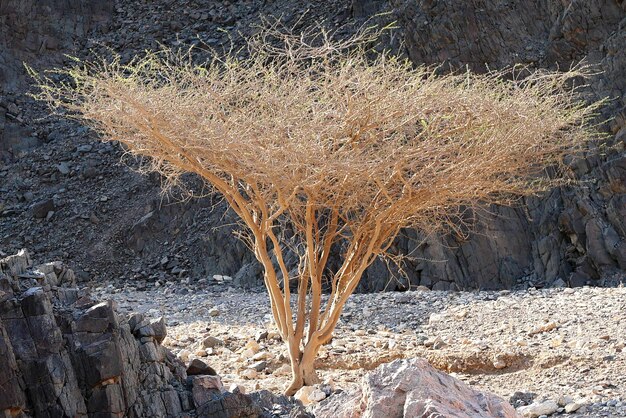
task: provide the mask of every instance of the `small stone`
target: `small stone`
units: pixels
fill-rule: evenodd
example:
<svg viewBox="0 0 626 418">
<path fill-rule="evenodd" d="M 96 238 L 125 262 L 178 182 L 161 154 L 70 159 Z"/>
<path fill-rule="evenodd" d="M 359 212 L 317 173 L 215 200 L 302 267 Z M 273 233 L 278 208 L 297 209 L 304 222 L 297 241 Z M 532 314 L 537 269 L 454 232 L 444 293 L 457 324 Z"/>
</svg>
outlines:
<svg viewBox="0 0 626 418">
<path fill-rule="evenodd" d="M 271 358 L 271 354 L 265 351 L 261 351 L 252 356 L 251 360 L 252 359 L 254 361 L 266 360 L 270 358 Z"/>
<path fill-rule="evenodd" d="M 261 372 L 266 369 L 268 365 L 266 361 L 259 361 L 255 363 L 254 363 L 248 367 L 257 371 L 257 372 Z"/>
<path fill-rule="evenodd" d="M 218 346 L 222 346 L 224 345 L 224 341 L 216 337 L 211 336 L 207 336 L 203 341 L 203 347 L 206 348 L 213 348 Z"/>
<path fill-rule="evenodd" d="M 559 409 L 559 405 L 555 401 L 551 400 L 546 400 L 548 401 L 534 403 L 530 405 L 521 407 L 516 410 L 524 417 L 533 418 L 537 418 L 542 415 L 551 415 Z"/>
<path fill-rule="evenodd" d="M 530 392 L 526 392 L 516 391 L 509 399 L 509 403 L 515 407 L 530 405 L 533 401 L 536 398 L 537 394 Z"/>
<path fill-rule="evenodd" d="M 301 401 L 304 406 L 310 405 L 310 404 L 318 402 L 326 398 L 326 394 L 321 390 L 314 386 L 304 386 L 298 390 L 294 396 L 297 399 Z"/>
<path fill-rule="evenodd" d="M 54 211 L 55 209 L 54 201 L 51 199 L 47 199 L 36 203 L 31 207 L 32 215 L 36 218 L 45 218 L 50 211 Z"/>
<path fill-rule="evenodd" d="M 215 308 L 211 308 L 208 313 L 210 317 L 215 317 L 220 315 L 220 311 L 219 309 L 214 307 Z"/>
<path fill-rule="evenodd" d="M 440 336 L 436 336 L 438 337 L 433 337 L 429 338 L 424 341 L 424 346 L 437 350 L 443 348 L 447 346 L 447 344 L 442 340 Z"/>
<path fill-rule="evenodd" d="M 507 367 L 507 366 L 506 362 L 502 359 L 500 358 L 496 358 L 493 362 L 493 364 L 494 368 L 499 369 L 503 369 Z"/>
<path fill-rule="evenodd" d="M 248 369 L 243 370 L 240 374 L 245 378 L 251 380 L 257 378 L 258 374 L 258 373 L 256 370 L 248 368 Z"/>
<path fill-rule="evenodd" d="M 246 344 L 245 348 L 253 351 L 253 354 L 256 354 L 260 349 L 260 345 L 255 341 L 251 340 Z"/>
<path fill-rule="evenodd" d="M 187 362 L 189 361 L 189 357 L 191 354 L 191 352 L 185 349 L 182 349 L 177 355 L 180 360 L 186 363 Z"/>
<path fill-rule="evenodd" d="M 573 400 L 571 397 L 567 396 L 560 396 L 557 400 L 557 404 L 562 407 L 563 407 L 573 402 Z"/>
<path fill-rule="evenodd" d="M 256 342 L 259 342 L 268 338 L 268 331 L 260 331 L 256 333 L 254 338 Z"/>
<path fill-rule="evenodd" d="M 65 162 L 61 162 L 61 163 L 57 165 L 57 168 L 61 174 L 65 175 L 69 174 L 71 170 L 70 171 L 69 165 Z"/>
<path fill-rule="evenodd" d="M 272 340 L 280 340 L 282 339 L 279 333 L 275 331 L 270 331 L 269 333 L 268 331 L 268 335 L 267 339 Z"/>
<path fill-rule="evenodd" d="M 545 323 L 540 325 L 534 328 L 530 331 L 529 331 L 528 335 L 531 336 L 541 333 L 550 331 L 555 329 L 558 328 L 558 324 L 554 322 L 547 322 Z"/>
<path fill-rule="evenodd" d="M 249 348 L 245 348 L 241 353 L 241 357 L 246 359 L 251 358 L 255 355 L 255 351 Z"/>
<path fill-rule="evenodd" d="M 565 409 L 564 409 L 566 413 L 570 413 L 574 412 L 578 410 L 582 407 L 584 406 L 584 402 L 580 401 L 576 401 L 565 405 Z"/>
<path fill-rule="evenodd" d="M 446 314 L 444 313 L 432 313 L 429 317 L 429 319 L 428 323 L 431 324 L 438 323 L 446 320 Z"/>
<path fill-rule="evenodd" d="M 284 364 L 282 365 L 272 373 L 275 376 L 287 376 L 291 374 L 291 368 L 288 364 Z"/>
<path fill-rule="evenodd" d="M 325 392 L 318 388 L 316 388 L 311 394 L 308 398 L 314 402 L 319 402 L 326 398 L 327 396 Z"/>
</svg>

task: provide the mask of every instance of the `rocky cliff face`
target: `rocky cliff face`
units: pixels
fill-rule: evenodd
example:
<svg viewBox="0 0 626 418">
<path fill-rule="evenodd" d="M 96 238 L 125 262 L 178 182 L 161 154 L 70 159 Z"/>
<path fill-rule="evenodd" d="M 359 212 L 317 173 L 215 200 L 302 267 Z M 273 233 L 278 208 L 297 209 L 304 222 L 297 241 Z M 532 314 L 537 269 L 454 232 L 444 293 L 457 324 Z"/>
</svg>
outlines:
<svg viewBox="0 0 626 418">
<path fill-rule="evenodd" d="M 222 2 L 161 0 L 149 2 L 47 0 L 43 2 L 5 1 L 0 3 L 1 43 L 0 57 L 0 201 L 0 244 L 6 252 L 25 247 L 33 248 L 37 259 L 61 258 L 76 268 L 79 277 L 131 279 L 139 288 L 178 279 L 210 279 L 215 274 L 233 276 L 240 285 L 260 284 L 259 267 L 245 247 L 233 236 L 233 219 L 224 214 L 224 205 L 212 198 L 181 202 L 160 196 L 160 180 L 154 176 L 144 177 L 118 164 L 123 149 L 99 142 L 87 130 L 59 118 L 39 119 L 48 112 L 24 96 L 26 85 L 20 59 L 41 68 L 63 62 L 61 51 L 88 57 L 87 47 L 111 46 L 127 58 L 161 42 L 167 45 L 189 46 L 204 43 L 216 48 L 241 41 L 263 14 L 279 16 L 294 24 L 310 8 L 300 25 L 325 20 L 331 26 L 348 24 L 346 31 L 378 12 L 391 11 L 390 19 L 398 19 L 400 30 L 387 40 L 395 47 L 400 34 L 405 37 L 407 55 L 418 64 L 441 65 L 441 71 L 464 69 L 483 71 L 520 63 L 532 67 L 565 68 L 584 59 L 601 71 L 590 80 L 589 95 L 613 97 L 604 114 L 615 118 L 609 124 L 611 149 L 591 149 L 584 158 L 571 162 L 572 174 L 584 181 L 579 186 L 555 190 L 545 196 L 527 199 L 514 208 L 491 207 L 476 215 L 477 221 L 467 237 L 444 236 L 425 237 L 416 231 L 404 231 L 393 251 L 410 255 L 403 273 L 392 274 L 382 261 L 369 268 L 359 290 L 364 291 L 404 289 L 421 285 L 439 289 L 488 289 L 526 286 L 612 284 L 626 269 L 626 171 L 624 111 L 626 84 L 626 14 L 624 2 L 614 0 L 582 1 L 541 0 L 536 2 L 483 0 L 473 2 L 382 0 L 314 0 L 305 5 L 289 0 L 266 2 L 255 0 Z M 192 180 L 189 187 L 198 195 L 205 192 L 201 186 L 195 187 Z"/>
<path fill-rule="evenodd" d="M 0 5 L 0 45 L 3 49 L 0 53 L 0 84 L 8 90 L 14 90 L 20 77 L 22 61 L 32 62 L 34 60 L 55 60 L 59 57 L 50 52 L 61 51 L 68 53 L 85 44 L 86 39 L 95 28 L 105 26 L 111 17 L 112 7 L 112 2 L 91 0 L 84 1 L 74 0 L 5 0 Z"/>
<path fill-rule="evenodd" d="M 20 108 L 25 99 L 22 95 L 25 89 L 24 70 L 23 63 L 53 65 L 62 63 L 62 53 L 74 53 L 85 44 L 88 37 L 95 29 L 105 27 L 111 17 L 112 3 L 108 1 L 50 0 L 5 0 L 0 3 L 0 162 L 5 154 L 24 151 L 40 145 L 42 140 L 25 120 L 25 112 Z"/>
<path fill-rule="evenodd" d="M 586 1 L 568 1 L 546 0 L 535 2 L 482 0 L 477 2 L 393 0 L 393 5 L 405 33 L 408 54 L 416 64 L 439 65 L 441 71 L 462 70 L 484 71 L 521 64 L 534 68 L 568 68 L 582 62 L 593 65 L 597 73 L 590 78 L 588 93 L 595 97 L 609 97 L 613 99 L 604 110 L 604 117 L 615 117 L 609 125 L 613 135 L 607 142 L 615 147 L 609 150 L 599 148 L 590 150 L 584 158 L 571 162 L 572 175 L 584 182 L 578 186 L 560 189 L 539 198 L 527 199 L 515 208 L 494 207 L 481 217 L 467 240 L 454 237 L 429 237 L 419 244 L 409 239 L 399 239 L 399 249 L 412 255 L 418 262 L 409 263 L 407 285 L 421 284 L 439 289 L 511 287 L 521 279 L 536 285 L 568 285 L 599 284 L 614 274 L 622 275 L 626 265 L 626 157 L 624 150 L 626 135 L 624 106 L 626 99 L 626 2 L 612 0 Z M 370 275 L 375 288 L 383 287 Z"/>
</svg>

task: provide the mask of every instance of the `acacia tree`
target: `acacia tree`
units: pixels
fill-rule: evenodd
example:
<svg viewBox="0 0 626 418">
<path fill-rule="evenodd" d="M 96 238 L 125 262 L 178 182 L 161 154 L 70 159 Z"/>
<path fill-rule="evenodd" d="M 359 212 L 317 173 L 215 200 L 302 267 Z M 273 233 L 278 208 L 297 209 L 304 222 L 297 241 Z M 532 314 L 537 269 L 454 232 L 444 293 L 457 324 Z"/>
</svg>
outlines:
<svg viewBox="0 0 626 418">
<path fill-rule="evenodd" d="M 186 172 L 198 174 L 222 196 L 247 228 L 250 245 L 263 268 L 275 324 L 288 346 L 293 375 L 287 394 L 318 381 L 313 362 L 321 346 L 330 340 L 348 296 L 353 293 L 364 271 L 377 257 L 384 256 L 401 228 L 414 227 L 431 231 L 445 225 L 455 225 L 455 216 L 462 208 L 494 203 L 509 203 L 512 197 L 534 193 L 555 183 L 544 176 L 546 167 L 559 167 L 563 153 L 574 153 L 595 134 L 589 122 L 599 104 L 582 104 L 568 82 L 580 74 L 574 70 L 566 73 L 528 72 L 521 79 L 514 70 L 506 73 L 438 75 L 431 69 L 419 67 L 384 53 L 373 55 L 358 41 L 331 42 L 323 35 L 315 45 L 300 38 L 285 36 L 278 47 L 264 35 L 254 38 L 245 58 L 227 54 L 196 66 L 188 56 L 168 52 L 150 53 L 126 65 L 115 59 L 88 64 L 77 62 L 73 68 L 59 71 L 70 79 L 60 83 L 59 77 L 37 76 L 41 90 L 39 97 L 94 127 L 104 140 L 121 141 L 131 153 L 151 157 L 152 167 L 171 180 Z M 292 270 L 284 258 L 288 250 L 298 256 L 297 269 Z M 339 256 L 339 268 L 331 269 L 329 263 L 331 252 Z M 323 302 L 322 282 L 331 284 L 327 301 Z M 289 283 L 297 282 L 297 294 L 292 295 Z"/>
</svg>

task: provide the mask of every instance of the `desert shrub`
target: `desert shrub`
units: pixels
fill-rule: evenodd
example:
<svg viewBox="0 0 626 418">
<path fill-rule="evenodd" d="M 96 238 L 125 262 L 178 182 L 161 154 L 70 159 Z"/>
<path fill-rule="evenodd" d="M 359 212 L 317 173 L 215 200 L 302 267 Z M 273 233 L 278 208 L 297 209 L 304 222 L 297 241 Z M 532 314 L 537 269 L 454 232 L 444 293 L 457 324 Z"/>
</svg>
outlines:
<svg viewBox="0 0 626 418">
<path fill-rule="evenodd" d="M 598 105 L 581 102 L 572 81 L 582 73 L 574 70 L 562 73 L 509 70 L 504 72 L 437 75 L 433 69 L 418 67 L 385 53 L 373 54 L 362 37 L 336 43 L 324 34 L 312 41 L 286 35 L 278 40 L 264 33 L 252 39 L 243 59 L 234 54 L 217 55 L 204 65 L 195 65 L 189 55 L 166 51 L 149 53 L 126 65 L 115 59 L 88 63 L 77 62 L 72 68 L 57 70 L 55 75 L 35 75 L 41 90 L 38 96 L 70 117 L 78 118 L 99 132 L 103 140 L 121 141 L 131 153 L 151 157 L 152 168 L 174 182 L 184 172 L 196 173 L 222 195 L 247 228 L 249 245 L 262 265 L 276 327 L 288 345 L 294 378 L 286 393 L 317 381 L 313 363 L 320 346 L 330 340 L 345 302 L 355 289 L 365 269 L 378 257 L 384 255 L 401 228 L 412 227 L 433 231 L 445 225 L 454 227 L 460 209 L 490 203 L 509 204 L 515 197 L 540 192 L 563 178 L 546 176 L 546 167 L 559 174 L 564 153 L 574 154 L 597 135 L 591 123 Z M 298 268 L 290 270 L 283 257 L 288 249 L 299 257 Z M 332 251 L 339 255 L 340 267 L 331 270 L 327 262 Z M 322 280 L 328 280 L 331 288 L 327 303 L 322 302 Z M 297 281 L 297 293 L 292 296 L 289 282 Z"/>
</svg>

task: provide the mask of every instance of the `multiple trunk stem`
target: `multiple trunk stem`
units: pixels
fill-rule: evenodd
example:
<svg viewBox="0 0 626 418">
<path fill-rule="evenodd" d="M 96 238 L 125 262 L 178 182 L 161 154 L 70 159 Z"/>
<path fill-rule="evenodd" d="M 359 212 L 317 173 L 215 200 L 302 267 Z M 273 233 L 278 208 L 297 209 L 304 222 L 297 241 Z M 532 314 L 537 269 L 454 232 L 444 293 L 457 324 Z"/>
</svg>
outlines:
<svg viewBox="0 0 626 418">
<path fill-rule="evenodd" d="M 305 251 L 300 258 L 296 310 L 292 309 L 289 270 L 284 260 L 281 243 L 274 231 L 276 220 L 289 209 L 289 199 L 295 199 L 295 192 L 286 200 L 279 195 L 280 208 L 271 213 L 262 193 L 251 183 L 245 190 L 245 195 L 240 192 L 238 180 L 233 178 L 231 184 L 214 176 L 209 172 L 201 173 L 222 192 L 230 205 L 251 230 L 255 255 L 263 266 L 265 284 L 269 294 L 272 313 L 280 334 L 288 346 L 293 378 L 285 393 L 292 396 L 303 386 L 320 383 L 315 368 L 315 360 L 321 346 L 330 340 L 347 299 L 354 291 L 365 269 L 385 247 L 385 243 L 394 233 L 394 229 L 382 231 L 380 221 L 362 224 L 350 231 L 351 235 L 341 268 L 331 277 L 332 290 L 326 306 L 322 308 L 322 277 L 327 265 L 332 246 L 345 233 L 345 228 L 339 228 L 339 211 L 335 208 L 326 208 L 314 204 L 315 199 L 310 195 L 300 223 Z"/>
<path fill-rule="evenodd" d="M 315 370 L 314 364 L 320 345 L 316 345 L 308 344 L 303 351 L 299 348 L 300 342 L 293 340 L 287 341 L 289 348 L 290 358 L 292 370 L 292 381 L 284 393 L 288 396 L 293 396 L 298 390 L 304 386 L 310 386 L 320 382 L 319 378 Z"/>
</svg>

